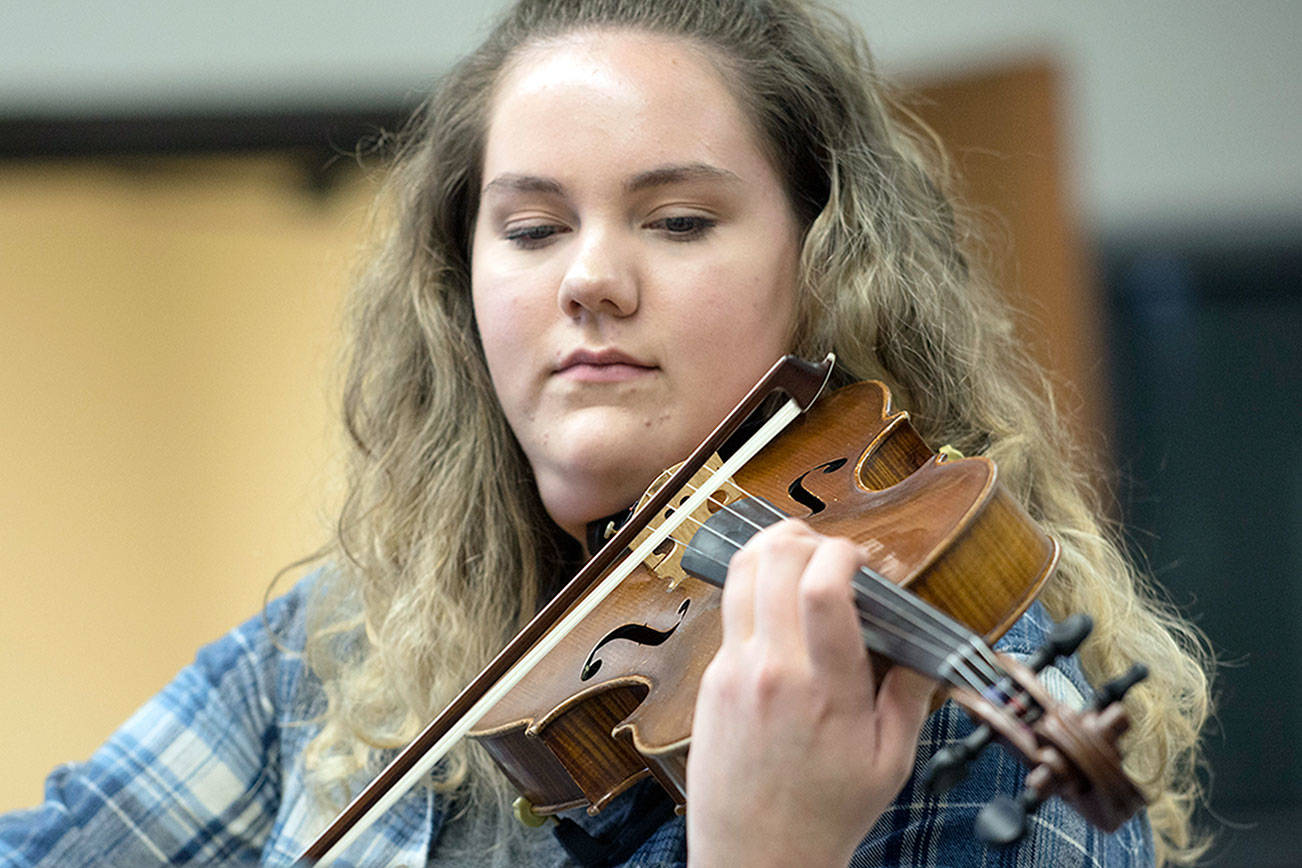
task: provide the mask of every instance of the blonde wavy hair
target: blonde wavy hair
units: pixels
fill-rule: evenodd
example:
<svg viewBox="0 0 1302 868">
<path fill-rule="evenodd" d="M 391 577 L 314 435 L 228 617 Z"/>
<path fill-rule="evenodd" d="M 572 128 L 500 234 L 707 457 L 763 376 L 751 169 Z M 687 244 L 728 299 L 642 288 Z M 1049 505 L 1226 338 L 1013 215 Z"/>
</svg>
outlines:
<svg viewBox="0 0 1302 868">
<path fill-rule="evenodd" d="M 344 791 L 388 749 L 402 745 L 454 695 L 531 614 L 577 554 L 542 507 L 528 466 L 499 408 L 483 358 L 471 305 L 469 250 L 481 182 L 480 162 L 495 82 L 520 49 L 585 28 L 626 28 L 683 38 L 704 47 L 753 119 L 805 227 L 796 351 L 815 358 L 831 348 L 853 378 L 885 378 L 927 439 L 995 459 L 1006 485 L 1062 546 L 1062 563 L 1041 597 L 1054 618 L 1086 610 L 1097 624 L 1081 655 L 1086 674 L 1097 683 L 1143 659 L 1152 674 L 1125 699 L 1134 724 L 1126 766 L 1147 794 L 1159 861 L 1191 862 L 1204 847 L 1189 825 L 1198 789 L 1199 732 L 1209 710 L 1207 664 L 1195 631 L 1155 597 L 1124 556 L 1079 451 L 1072 447 L 1057 419 L 1046 383 L 1014 337 L 1009 313 L 974 264 L 971 232 L 953 204 L 935 147 L 917 125 L 905 124 L 857 29 L 826 8 L 790 0 L 524 0 L 509 10 L 481 47 L 454 66 L 402 135 L 386 187 L 388 208 L 374 255 L 359 276 L 352 299 L 344 414 L 351 441 L 347 498 L 329 554 L 332 568 L 315 592 L 306 658 L 325 686 L 329 704 L 306 761 L 322 789 Z M 492 797 L 503 784 L 484 755 L 462 748 L 439 767 L 434 786 L 464 797 Z"/>
</svg>

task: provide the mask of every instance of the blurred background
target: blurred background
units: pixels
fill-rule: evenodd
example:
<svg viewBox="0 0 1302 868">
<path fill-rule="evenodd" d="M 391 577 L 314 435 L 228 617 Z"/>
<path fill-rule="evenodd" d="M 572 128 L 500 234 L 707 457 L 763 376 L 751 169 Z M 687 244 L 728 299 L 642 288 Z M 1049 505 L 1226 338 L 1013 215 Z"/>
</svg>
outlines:
<svg viewBox="0 0 1302 868">
<path fill-rule="evenodd" d="M 338 2 L 179 4 L 162 0 L 6 3 L 0 35 L 0 692 L 0 811 L 37 803 L 44 774 L 57 763 L 84 757 L 205 643 L 256 612 L 275 573 L 326 540 L 337 495 L 335 369 L 341 296 L 358 257 L 381 164 L 352 155 L 398 124 L 440 70 L 475 42 L 499 3 Z M 1302 472 L 1293 456 L 1302 428 L 1302 4 L 1291 2 L 940 3 L 933 0 L 862 0 L 840 6 L 864 27 L 882 65 L 946 142 L 972 202 L 991 226 L 991 251 L 1033 349 L 1049 365 L 1079 437 L 1099 454 L 1133 547 L 1174 601 L 1206 630 L 1221 660 L 1218 718 L 1209 734 L 1211 813 L 1219 837 L 1209 865 L 1296 865 L 1296 829 L 1302 826 L 1302 675 Z"/>
</svg>

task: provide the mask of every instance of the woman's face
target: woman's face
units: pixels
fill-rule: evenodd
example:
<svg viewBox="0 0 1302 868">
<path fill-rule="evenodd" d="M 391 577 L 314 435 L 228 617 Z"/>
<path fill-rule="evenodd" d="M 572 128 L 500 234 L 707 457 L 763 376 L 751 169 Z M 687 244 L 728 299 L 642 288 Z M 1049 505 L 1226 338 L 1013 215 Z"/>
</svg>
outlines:
<svg viewBox="0 0 1302 868">
<path fill-rule="evenodd" d="M 662 469 L 685 458 L 788 347 L 793 325 L 801 232 L 777 175 L 750 122 L 702 51 L 683 41 L 639 33 L 606 31 L 575 34 L 525 50 L 505 72 L 492 103 L 472 253 L 473 302 L 485 356 L 502 408 L 532 467 L 544 505 L 557 523 L 579 539 L 586 523 L 630 505 Z"/>
</svg>

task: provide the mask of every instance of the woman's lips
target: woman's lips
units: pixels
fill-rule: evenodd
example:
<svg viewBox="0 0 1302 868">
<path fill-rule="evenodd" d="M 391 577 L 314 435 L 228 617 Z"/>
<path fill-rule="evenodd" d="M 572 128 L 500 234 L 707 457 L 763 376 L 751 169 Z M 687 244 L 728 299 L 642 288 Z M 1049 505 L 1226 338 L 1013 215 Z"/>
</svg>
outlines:
<svg viewBox="0 0 1302 868">
<path fill-rule="evenodd" d="M 619 363 L 615 364 L 580 364 L 568 367 L 559 372 L 562 377 L 570 381 L 598 383 L 621 382 L 637 378 L 648 374 L 654 369 L 647 367 Z"/>
<path fill-rule="evenodd" d="M 612 349 L 594 350 L 585 349 L 576 351 L 567 356 L 558 367 L 556 373 L 563 378 L 575 382 L 600 383 L 622 382 L 644 376 L 655 370 L 655 366 L 643 362 L 621 351 Z"/>
</svg>

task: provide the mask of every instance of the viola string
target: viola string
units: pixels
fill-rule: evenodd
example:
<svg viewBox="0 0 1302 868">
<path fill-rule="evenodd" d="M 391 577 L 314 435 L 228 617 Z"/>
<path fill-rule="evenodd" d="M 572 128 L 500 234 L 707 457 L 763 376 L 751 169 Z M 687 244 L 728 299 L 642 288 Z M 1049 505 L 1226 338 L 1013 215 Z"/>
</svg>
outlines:
<svg viewBox="0 0 1302 868">
<path fill-rule="evenodd" d="M 963 639 L 961 646 L 955 649 L 958 659 L 953 661 L 948 654 L 944 659 L 967 684 L 1000 706 L 1013 705 L 1015 719 L 1030 719 L 1039 705 L 1011 680 L 988 645 L 978 636 L 966 630 L 873 570 L 861 568 L 860 573 L 874 583 L 874 587 L 887 589 L 904 603 L 903 607 L 894 607 L 879 597 L 873 598 L 901 616 L 914 621 L 914 625 L 925 632 L 928 628 L 911 617 L 911 612 L 928 616 L 954 637 Z M 856 605 L 861 616 L 917 648 L 937 653 L 934 646 L 923 646 L 915 641 L 915 634 L 902 632 L 893 624 L 882 621 Z M 760 525 L 733 509 L 725 502 L 708 495 L 707 499 L 717 507 L 757 530 L 763 529 Z M 783 518 L 789 517 L 767 501 L 749 492 L 733 481 L 733 485 L 746 496 L 752 498 L 773 515 Z M 738 550 L 742 546 L 689 514 L 686 518 Z M 979 657 L 975 662 L 988 680 L 983 684 L 968 666 L 972 661 L 966 649 L 977 650 Z M 674 537 L 676 541 L 721 566 L 725 565 Z M 854 581 L 854 588 L 869 595 L 868 589 Z M 683 487 L 693 488 L 690 481 Z M 964 671 L 957 672 L 959 663 Z"/>
<path fill-rule="evenodd" d="M 860 568 L 860 575 L 874 584 L 867 586 L 858 581 L 853 582 L 855 589 L 900 617 L 912 621 L 914 626 L 925 635 L 927 631 L 935 631 L 937 626 L 946 632 L 953 645 L 928 646 L 924 649 L 937 654 L 937 646 L 942 650 L 969 645 L 973 639 L 979 647 L 984 645 L 979 638 L 958 626 L 936 617 L 937 612 L 870 569 Z M 727 503 L 714 499 L 711 495 L 710 500 L 720 511 L 724 511 L 756 530 L 762 529 L 760 525 L 729 507 Z M 690 515 L 685 518 L 737 550 L 741 545 Z M 986 673 L 992 682 L 1002 675 L 1002 669 L 991 659 L 990 672 Z M 708 560 L 721 566 L 726 565 L 684 542 L 675 540 Z M 887 588 L 894 594 L 894 600 L 874 596 L 873 590 Z M 785 518 L 784 514 L 762 499 L 754 498 L 774 515 Z M 913 638 L 914 634 L 901 633 L 897 627 L 889 631 L 901 638 Z M 932 624 L 919 622 L 918 615 L 931 618 Z M 890 627 L 895 626 L 874 618 L 877 624 Z M 860 609 L 866 617 L 871 614 Z M 684 487 L 691 488 L 690 482 Z"/>
<path fill-rule="evenodd" d="M 969 643 L 942 644 L 939 637 L 927 636 L 932 627 L 919 622 L 912 614 L 926 611 L 912 595 L 906 595 L 911 606 L 901 607 L 898 602 L 887 599 L 875 600 L 901 617 L 912 621 L 922 634 L 912 633 L 870 611 L 856 606 L 860 617 L 867 625 L 896 638 L 903 644 L 949 662 L 956 675 L 963 683 L 979 692 L 994 685 L 1002 675 L 1002 670 L 994 666 L 993 671 L 980 673 L 988 680 L 984 680 L 971 668 L 966 649 Z M 742 546 L 690 514 L 683 519 L 708 532 L 736 551 Z M 675 542 L 710 562 L 724 568 L 727 564 L 685 541 L 675 538 Z M 758 530 L 760 526 L 711 496 L 710 502 Z M 860 573 L 874 582 L 890 585 L 902 594 L 907 594 L 875 573 L 861 568 Z M 856 581 L 854 587 L 866 596 L 871 596 L 871 589 Z M 953 628 L 941 621 L 940 625 L 952 633 Z M 925 638 L 936 638 L 933 642 L 919 641 Z M 952 660 L 956 653 L 959 659 Z"/>
<path fill-rule="evenodd" d="M 856 605 L 856 610 L 861 621 L 868 626 L 895 637 L 905 646 L 927 653 L 943 660 L 948 660 L 951 646 L 925 641 L 925 636 L 903 630 L 896 624 Z M 988 674 L 985 681 L 968 666 L 968 661 L 960 656 L 959 660 L 953 662 L 952 668 L 959 686 L 968 686 L 980 692 L 994 685 L 996 678 Z M 723 567 L 727 564 L 691 545 L 675 538 L 676 542 L 710 562 Z M 687 519 L 737 549 L 741 548 L 734 541 L 722 536 L 718 531 L 705 525 L 693 517 Z"/>
<path fill-rule="evenodd" d="M 992 674 L 1002 677 L 1003 672 L 991 650 L 980 638 L 948 617 L 926 605 L 915 596 L 869 568 L 860 569 L 861 575 L 872 583 L 872 587 L 891 595 L 899 602 L 899 606 L 893 607 L 884 599 L 874 596 L 874 601 L 885 605 L 895 613 L 912 621 L 917 629 L 927 629 L 926 625 L 911 617 L 910 612 L 933 622 L 933 629 L 939 628 L 947 633 L 956 646 L 960 643 L 976 651 Z M 788 517 L 768 501 L 747 491 L 734 481 L 736 487 L 773 515 L 782 518 Z M 717 505 L 758 530 L 760 525 L 729 509 L 726 504 L 721 502 Z M 867 587 L 857 584 L 855 588 L 872 597 Z"/>
</svg>

